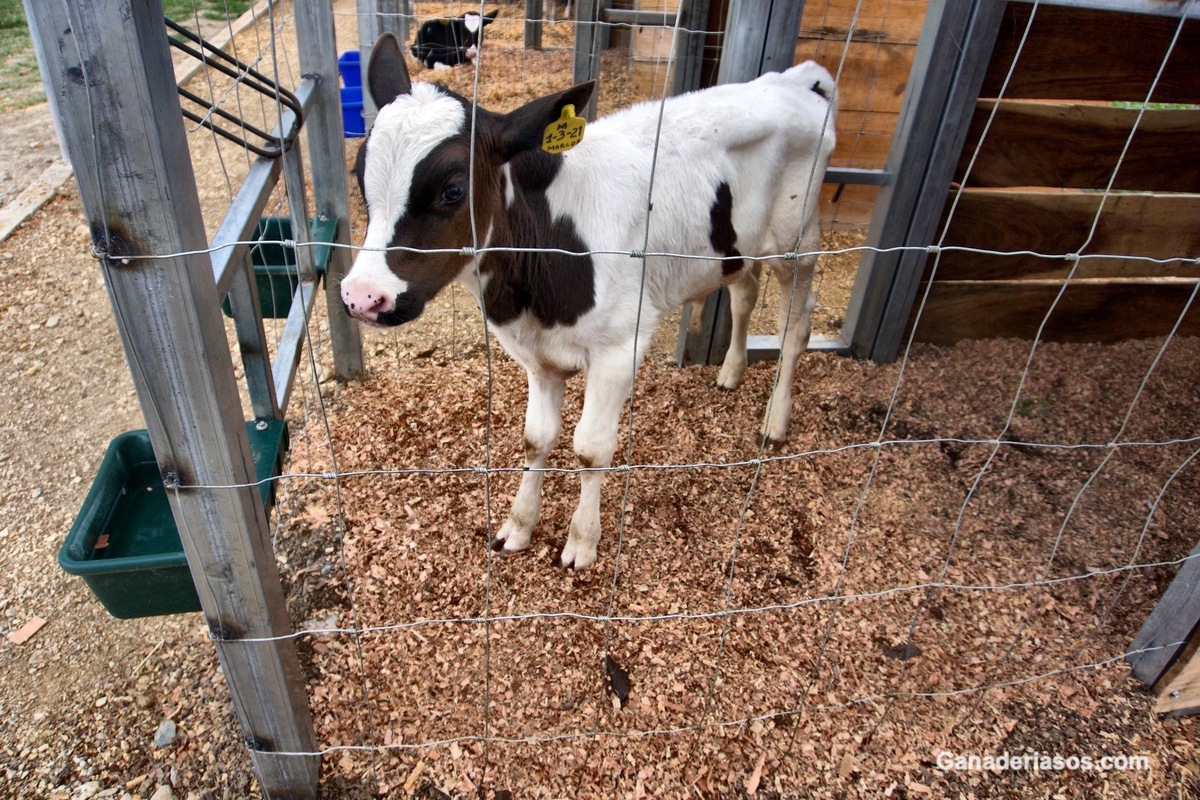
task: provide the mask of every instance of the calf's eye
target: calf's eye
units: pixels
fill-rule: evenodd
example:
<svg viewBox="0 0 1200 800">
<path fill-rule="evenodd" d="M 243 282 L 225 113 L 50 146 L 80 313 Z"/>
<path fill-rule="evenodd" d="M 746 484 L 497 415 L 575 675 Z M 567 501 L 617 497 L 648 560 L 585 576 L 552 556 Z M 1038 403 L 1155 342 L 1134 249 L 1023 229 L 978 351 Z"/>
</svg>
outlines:
<svg viewBox="0 0 1200 800">
<path fill-rule="evenodd" d="M 444 189 L 441 198 L 442 205 L 452 205 L 461 201 L 464 197 L 466 193 L 466 187 L 461 183 L 456 182 L 449 185 Z"/>
</svg>

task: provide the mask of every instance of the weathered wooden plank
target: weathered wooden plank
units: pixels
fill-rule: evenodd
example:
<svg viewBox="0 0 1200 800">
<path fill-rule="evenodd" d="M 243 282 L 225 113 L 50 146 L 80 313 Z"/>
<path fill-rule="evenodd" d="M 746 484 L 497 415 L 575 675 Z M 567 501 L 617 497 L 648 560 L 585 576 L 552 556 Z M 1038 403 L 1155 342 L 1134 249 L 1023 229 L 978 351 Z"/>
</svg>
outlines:
<svg viewBox="0 0 1200 800">
<path fill-rule="evenodd" d="M 542 50 L 542 32 L 544 9 L 543 0 L 525 0 L 525 14 L 524 45 L 525 49 Z"/>
<path fill-rule="evenodd" d="M 867 169 L 883 169 L 886 164 L 899 114 L 888 112 L 843 111 L 839 109 L 837 121 L 837 145 L 830 161 L 832 166 L 851 167 Z"/>
<path fill-rule="evenodd" d="M 823 228 L 838 230 L 857 228 L 865 228 L 871 221 L 876 200 L 882 187 L 867 185 L 847 185 L 841 187 L 827 183 L 821 189 L 819 217 Z"/>
<path fill-rule="evenodd" d="M 598 23 L 599 16 L 602 5 L 598 0 L 575 0 L 575 38 L 573 62 L 573 82 L 578 83 L 598 79 L 600 73 L 601 55 L 603 48 L 603 26 Z M 594 92 L 582 114 L 589 120 L 595 119 L 597 98 Z"/>
<path fill-rule="evenodd" d="M 822 2 L 808 0 L 801 22 L 801 37 L 823 36 L 833 38 L 844 38 L 853 22 L 856 38 L 867 40 L 906 42 L 915 45 L 920 35 L 928 2 L 924 0 L 826 0 Z"/>
<path fill-rule="evenodd" d="M 338 75 L 336 68 L 337 51 L 332 12 L 327 3 L 300 3 L 295 5 L 295 18 L 300 67 L 303 74 L 316 82 L 313 108 L 306 114 L 304 128 L 308 145 L 315 216 L 343 220 L 349 220 L 349 198 L 344 158 L 344 133 Z M 330 311 L 328 323 L 336 374 L 340 380 L 360 379 L 365 371 L 359 326 L 341 311 L 340 282 L 350 267 L 350 224 L 338 225 L 336 245 L 331 251 L 326 274 L 326 304 Z"/>
<path fill-rule="evenodd" d="M 1194 280 L 1178 278 L 1155 279 L 1096 279 L 1072 281 L 1048 321 L 1042 335 L 1043 340 L 1063 342 L 1107 342 L 1163 336 L 1170 331 L 1192 291 Z M 1061 281 L 934 281 L 915 335 L 918 341 L 947 345 L 965 339 L 1002 338 L 1033 338 L 1061 287 Z M 1200 313 L 1193 307 L 1180 327 L 1180 335 L 1200 335 Z"/>
<path fill-rule="evenodd" d="M 1086 240 L 1104 194 L 1099 190 L 1024 189 L 964 189 L 958 200 L 944 244 L 1008 252 L 1031 251 L 1047 255 L 1074 254 Z M 1200 250 L 1200 194 L 1175 194 L 1114 192 L 1107 198 L 1092 240 L 1084 253 L 1140 256 L 1161 259 L 1198 256 Z M 946 250 L 938 266 L 938 280 L 970 280 L 1047 278 L 1065 278 L 1072 266 L 1067 260 L 1029 255 L 995 255 Z M 1166 264 L 1126 259 L 1084 258 L 1075 273 L 1078 278 L 1141 277 L 1199 277 L 1200 265 L 1177 261 Z"/>
<path fill-rule="evenodd" d="M 259 308 L 259 297 L 252 269 L 250 253 L 243 251 L 241 266 L 230 271 L 234 273 L 230 286 L 229 300 L 234 319 L 236 335 L 242 360 L 247 390 L 255 418 L 260 419 L 282 418 L 283 414 L 276 397 L 264 323 Z"/>
<path fill-rule="evenodd" d="M 1193 636 L 1178 660 L 1168 671 L 1155 688 L 1157 696 L 1156 711 L 1161 714 L 1175 716 L 1200 712 L 1200 636 Z"/>
<path fill-rule="evenodd" d="M 1112 12 L 1044 5 L 1038 6 L 1034 22 L 1004 96 L 1010 98 L 1029 98 L 1122 101 L 1144 101 L 1178 25 L 1177 18 Z M 1158 102 L 1196 103 L 1200 89 L 1200 20 L 1188 19 L 1151 100 Z M 997 98 L 1034 7 L 1024 3 L 1009 3 L 980 96 Z"/>
<path fill-rule="evenodd" d="M 1200 543 L 1190 551 L 1190 559 L 1185 561 L 1130 645 L 1127 660 L 1135 677 L 1147 684 L 1158 683 L 1183 646 L 1176 643 L 1186 640 L 1192 634 L 1195 621 L 1200 618 Z M 1200 637 L 1192 637 L 1192 645 L 1200 641 Z"/>
<path fill-rule="evenodd" d="M 973 0 L 966 2 L 931 0 L 913 66 L 913 83 L 905 98 L 887 167 L 896 178 L 880 190 L 866 243 L 878 250 L 864 253 L 847 308 L 843 333 L 855 354 L 887 362 L 897 357 L 920 284 L 925 253 L 914 250 L 896 251 L 896 246 L 919 247 L 933 242 L 939 214 L 945 203 L 945 189 L 949 186 L 990 56 L 999 20 L 1005 8 L 1001 0 Z"/>
<path fill-rule="evenodd" d="M 717 83 L 725 84 L 749 81 L 767 72 L 781 72 L 792 66 L 795 43 L 804 5 L 803 0 L 794 0 L 786 4 L 776 4 L 768 0 L 730 0 L 725 23 L 726 34 L 717 76 Z M 702 304 L 703 323 L 698 330 L 691 323 L 691 307 L 686 307 L 681 317 L 676 352 L 676 363 L 681 366 L 692 363 L 715 364 L 723 360 L 731 338 L 731 320 L 728 290 L 722 289 L 709 295 Z"/>
<path fill-rule="evenodd" d="M 807 39 L 802 37 L 797 44 L 794 57 L 796 63 L 809 59 L 815 60 L 827 68 L 835 77 L 845 49 L 846 55 L 838 87 L 839 111 L 867 111 L 896 113 L 900 111 L 916 51 L 916 45 L 887 41 L 853 41 L 847 46 L 844 39 Z"/>
<path fill-rule="evenodd" d="M 969 186 L 1054 186 L 1074 188 L 1105 188 L 1112 177 L 1113 169 L 1121 162 L 1113 188 L 1159 191 L 1200 192 L 1200 110 L 1148 109 L 1138 122 L 1138 109 L 1115 108 L 1107 104 L 1001 101 L 987 134 L 987 139 L 971 169 Z M 996 101 L 980 100 L 955 174 L 960 183 Z M 1122 160 L 1121 154 L 1136 121 L 1138 128 Z"/>
</svg>

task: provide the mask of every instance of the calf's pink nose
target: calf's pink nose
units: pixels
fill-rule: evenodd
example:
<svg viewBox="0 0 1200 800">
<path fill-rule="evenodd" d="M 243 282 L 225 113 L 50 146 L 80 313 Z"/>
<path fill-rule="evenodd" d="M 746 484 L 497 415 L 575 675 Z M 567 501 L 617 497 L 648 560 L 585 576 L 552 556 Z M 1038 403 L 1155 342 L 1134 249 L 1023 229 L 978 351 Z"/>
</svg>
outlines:
<svg viewBox="0 0 1200 800">
<path fill-rule="evenodd" d="M 353 289 L 343 286 L 341 294 L 343 302 L 349 311 L 356 316 L 373 316 L 388 309 L 390 301 L 387 295 L 377 290 L 363 289 Z"/>
</svg>

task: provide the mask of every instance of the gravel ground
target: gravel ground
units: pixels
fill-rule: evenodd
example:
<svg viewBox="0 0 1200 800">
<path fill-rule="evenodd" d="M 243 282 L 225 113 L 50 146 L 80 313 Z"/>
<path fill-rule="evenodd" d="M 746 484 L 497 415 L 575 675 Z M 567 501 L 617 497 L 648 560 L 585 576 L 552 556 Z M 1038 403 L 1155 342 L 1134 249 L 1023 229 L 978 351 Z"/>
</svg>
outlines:
<svg viewBox="0 0 1200 800">
<path fill-rule="evenodd" d="M 854 513 L 870 467 L 871 449 L 790 459 L 768 466 L 741 513 L 751 474 L 746 468 L 633 473 L 619 580 L 613 586 L 622 480 L 606 481 L 601 562 L 575 576 L 553 567 L 575 493 L 573 475 L 548 477 L 546 514 L 526 555 L 489 560 L 485 537 L 506 512 L 514 476 L 498 475 L 489 493 L 477 478 L 390 477 L 345 480 L 340 510 L 329 482 L 286 480 L 272 525 L 296 627 L 403 624 L 426 618 L 567 611 L 635 617 L 607 631 L 598 621 L 544 620 L 413 627 L 361 637 L 339 636 L 305 635 L 299 642 L 322 747 L 368 741 L 386 748 L 371 757 L 334 751 L 323 760 L 325 797 L 1113 797 L 1200 797 L 1196 720 L 1157 720 L 1149 697 L 1120 662 L 977 695 L 860 700 L 901 690 L 946 693 L 1118 657 L 1173 574 L 1171 567 L 1136 571 L 1127 589 L 1114 576 L 1070 582 L 1046 591 L 948 592 L 930 600 L 913 640 L 921 655 L 898 650 L 924 592 L 907 592 L 844 604 L 835 625 L 827 603 L 716 621 L 693 616 L 726 607 L 787 605 L 840 590 L 862 595 L 926 582 L 942 568 L 958 511 L 988 448 L 945 441 L 886 448 L 860 516 Z M 109 618 L 81 581 L 60 571 L 55 556 L 110 439 L 143 424 L 72 183 L 55 199 L 0 247 L 0 362 L 4 369 L 0 463 L 0 625 L 7 634 L 38 618 L 46 623 L 23 645 L 0 639 L 0 797 L 245 798 L 259 793 L 200 614 L 126 621 Z M 488 443 L 493 465 L 518 465 L 524 382 L 512 363 L 495 353 L 488 425 L 488 371 L 478 321 L 462 293 L 449 293 L 418 325 L 367 340 L 370 380 L 347 387 L 317 384 L 307 370 L 292 409 L 293 470 L 323 467 L 331 450 L 318 397 L 323 398 L 342 470 L 477 465 Z M 989 585 L 1075 575 L 1126 563 L 1135 551 L 1149 500 L 1185 453 L 1179 446 L 1121 451 L 1084 498 L 1048 570 L 1049 552 L 1066 510 L 1098 454 L 1006 446 L 968 510 L 946 578 L 957 583 Z M 715 368 L 671 369 L 665 363 L 673 332 L 665 329 L 637 384 L 634 464 L 737 461 L 754 455 L 753 432 L 771 383 L 770 364 L 757 365 L 736 394 L 712 389 Z M 915 349 L 887 433 L 897 439 L 994 437 L 1011 403 L 1028 344 L 997 341 Z M 1044 346 L 1038 353 L 1011 434 L 1022 442 L 1108 442 L 1158 346 L 1145 342 L 1111 346 Z M 883 423 L 899 370 L 809 353 L 798 374 L 795 427 L 784 455 L 871 441 Z M 1133 417 L 1129 439 L 1194 436 L 1200 341 L 1173 342 Z M 1148 773 L 943 773 L 932 760 L 941 747 L 961 753 L 1148 754 Z M 1195 467 L 1181 475 L 1155 515 L 1137 561 L 1176 560 L 1198 539 Z M 410 750 L 398 746 L 481 732 L 485 666 L 491 736 L 565 738 L 542 744 L 456 742 Z M 238 168 L 198 162 L 202 193 L 219 209 Z M 618 708 L 604 686 L 618 670 L 629 675 L 630 692 Z M 542 68 L 523 60 L 518 67 L 527 91 L 541 92 Z M 321 314 L 315 319 L 319 378 L 330 371 Z M 845 289 L 845 271 L 829 260 L 822 285 Z M 716 728 L 708 724 L 802 708 L 804 712 Z M 339 41 L 353 41 L 349 14 L 339 17 Z M 578 385 L 571 386 L 567 424 L 578 415 Z M 691 726 L 699 729 L 649 737 L 640 731 Z M 568 448 L 559 446 L 554 465 L 571 468 Z M 826 325 L 837 326 L 836 300 L 827 300 Z M 735 535 L 738 543 L 733 582 L 726 580 Z M 693 617 L 651 623 L 658 613 Z M 818 669 L 824 631 L 832 642 Z"/>
</svg>

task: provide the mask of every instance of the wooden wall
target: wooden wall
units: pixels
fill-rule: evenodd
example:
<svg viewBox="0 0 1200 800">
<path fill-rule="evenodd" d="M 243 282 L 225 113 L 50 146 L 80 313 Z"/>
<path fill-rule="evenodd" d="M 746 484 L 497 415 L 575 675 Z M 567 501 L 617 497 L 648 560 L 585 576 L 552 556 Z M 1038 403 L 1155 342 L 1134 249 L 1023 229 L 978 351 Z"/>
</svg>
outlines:
<svg viewBox="0 0 1200 800">
<path fill-rule="evenodd" d="M 1039 7 L 1016 66 L 1012 64 L 1033 6 L 1010 2 L 943 215 L 944 224 L 959 187 L 963 187 L 946 233 L 945 244 L 1002 251 L 1029 251 L 1061 257 L 943 252 L 934 272 L 931 258 L 924 278 L 934 282 L 916 334 L 919 340 L 947 343 L 966 338 L 1033 337 L 1071 269 L 1068 253 L 1132 255 L 1161 259 L 1200 256 L 1200 107 L 1146 109 L 1122 161 L 1121 155 L 1140 109 L 1114 103 L 1142 104 L 1178 25 L 1178 19 L 1050 6 Z M 1062 341 L 1109 341 L 1162 335 L 1171 329 L 1191 292 L 1200 268 L 1190 264 L 1099 258 L 1082 260 L 1048 321 L 1043 338 Z M 1200 20 L 1187 22 L 1150 100 L 1159 104 L 1200 104 Z M 1119 160 L 1121 165 L 1088 244 L 1097 210 Z M 1189 313 L 1182 332 L 1200 335 L 1200 313 Z M 992 123 L 981 145 L 979 140 L 992 113 Z M 1007 76 L 1008 84 L 1002 101 L 996 101 Z"/>
<path fill-rule="evenodd" d="M 880 170 L 885 166 L 925 16 L 927 0 L 864 0 L 860 3 L 856 0 L 808 0 L 805 4 L 794 62 L 813 58 L 837 76 L 840 68 L 839 89 L 838 143 L 830 165 Z M 829 227 L 865 227 L 870 221 L 878 188 L 851 184 L 843 187 L 826 185 L 822 198 L 822 221 Z"/>
</svg>

